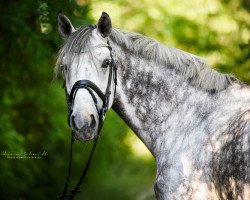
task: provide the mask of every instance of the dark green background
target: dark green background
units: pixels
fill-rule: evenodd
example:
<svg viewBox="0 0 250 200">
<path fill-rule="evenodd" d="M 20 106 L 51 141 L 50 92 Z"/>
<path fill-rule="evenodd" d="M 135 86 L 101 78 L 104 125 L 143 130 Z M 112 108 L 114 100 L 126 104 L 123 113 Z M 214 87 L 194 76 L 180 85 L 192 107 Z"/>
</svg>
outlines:
<svg viewBox="0 0 250 200">
<path fill-rule="evenodd" d="M 67 124 L 67 113 L 64 93 L 61 80 L 53 81 L 53 69 L 58 51 L 62 42 L 56 30 L 55 18 L 59 10 L 63 10 L 73 23 L 77 25 L 94 23 L 90 8 L 94 4 L 89 1 L 80 6 L 73 1 L 35 1 L 31 0 L 19 1 L 2 0 L 0 4 L 0 53 L 1 57 L 0 68 L 0 152 L 19 153 L 40 152 L 45 151 L 49 154 L 42 159 L 7 159 L 5 155 L 0 155 L 0 199 L 37 199 L 53 199 L 62 191 L 66 169 L 69 146 L 70 130 Z M 152 190 L 155 173 L 155 166 L 153 158 L 144 159 L 134 155 L 130 145 L 126 142 L 126 138 L 130 133 L 128 128 L 114 112 L 109 111 L 91 168 L 82 187 L 83 194 L 79 195 L 79 199 L 153 199 L 152 192 L 147 192 Z M 164 26 L 160 27 L 156 38 L 165 43 L 162 33 L 167 34 L 178 47 L 200 55 L 208 55 L 214 52 L 221 52 L 223 59 L 216 63 L 215 67 L 220 71 L 234 74 L 240 79 L 250 83 L 249 52 L 249 42 L 229 35 L 226 39 L 225 45 L 216 42 L 221 35 L 214 31 L 209 26 L 200 26 L 198 21 L 192 21 L 182 16 L 167 14 L 168 19 Z M 75 183 L 81 172 L 82 167 L 91 145 L 78 142 L 74 147 L 72 183 Z M 148 27 L 154 23 L 154 19 L 147 16 L 147 9 L 136 9 L 132 5 L 130 10 L 125 10 L 126 1 L 106 1 L 116 4 L 128 14 L 140 14 L 144 20 L 135 31 L 147 34 Z M 226 13 L 240 12 L 249 14 L 249 1 L 235 1 L 225 0 L 219 1 Z M 234 21 L 240 27 L 249 30 L 249 21 L 235 17 Z M 47 27 L 42 34 L 40 26 Z M 233 2 L 237 2 L 239 6 L 235 8 Z M 163 14 L 168 8 L 161 8 Z M 126 21 L 125 15 L 121 20 Z"/>
</svg>

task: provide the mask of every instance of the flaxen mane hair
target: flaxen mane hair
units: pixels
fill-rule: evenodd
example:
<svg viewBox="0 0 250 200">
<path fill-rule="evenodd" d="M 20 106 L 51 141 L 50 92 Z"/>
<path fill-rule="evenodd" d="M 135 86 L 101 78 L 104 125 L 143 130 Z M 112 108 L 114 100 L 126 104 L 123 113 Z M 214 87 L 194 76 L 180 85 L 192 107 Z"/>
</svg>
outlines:
<svg viewBox="0 0 250 200">
<path fill-rule="evenodd" d="M 193 86 L 197 86 L 204 90 L 211 91 L 219 91 L 224 89 L 228 87 L 236 79 L 232 76 L 227 74 L 223 74 L 209 68 L 206 60 L 205 59 L 183 51 L 172 47 L 167 47 L 152 39 L 144 36 L 140 34 L 131 32 L 124 32 L 118 29 L 113 28 L 111 32 L 110 38 L 112 41 L 126 50 L 127 49 L 136 55 L 141 56 L 149 60 L 154 60 L 156 63 L 164 65 L 170 68 L 176 69 L 178 72 L 183 74 L 184 78 L 188 79 Z M 61 71 L 59 67 L 63 60 L 64 63 L 69 66 L 73 59 L 79 57 L 79 54 L 83 52 L 87 48 L 91 48 L 88 44 L 88 38 L 90 37 L 91 33 L 95 26 L 82 26 L 72 33 L 69 37 L 65 42 L 64 46 L 60 50 L 57 62 L 55 69 L 55 75 L 58 75 L 58 72 Z"/>
</svg>

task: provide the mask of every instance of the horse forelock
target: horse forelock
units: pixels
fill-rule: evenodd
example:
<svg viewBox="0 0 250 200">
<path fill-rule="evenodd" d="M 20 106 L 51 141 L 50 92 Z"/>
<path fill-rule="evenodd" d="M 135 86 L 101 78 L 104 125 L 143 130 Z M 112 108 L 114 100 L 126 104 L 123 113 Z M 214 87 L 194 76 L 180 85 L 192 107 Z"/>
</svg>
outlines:
<svg viewBox="0 0 250 200">
<path fill-rule="evenodd" d="M 93 25 L 89 25 L 87 26 L 82 26 L 77 29 L 64 41 L 64 43 L 59 51 L 57 60 L 54 72 L 55 77 L 56 77 L 61 73 L 61 69 L 60 65 L 63 63 L 65 66 L 66 64 L 68 68 L 70 67 L 70 63 L 76 58 L 79 58 L 81 53 L 90 47 L 89 44 L 89 38 L 91 34 L 92 30 L 96 27 Z"/>
</svg>

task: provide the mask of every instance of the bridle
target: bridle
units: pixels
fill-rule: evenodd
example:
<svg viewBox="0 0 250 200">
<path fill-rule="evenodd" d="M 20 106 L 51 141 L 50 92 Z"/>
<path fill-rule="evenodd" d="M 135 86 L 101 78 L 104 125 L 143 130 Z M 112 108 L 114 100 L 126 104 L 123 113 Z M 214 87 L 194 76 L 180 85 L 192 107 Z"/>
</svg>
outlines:
<svg viewBox="0 0 250 200">
<path fill-rule="evenodd" d="M 78 181 L 74 189 L 67 194 L 68 190 L 68 186 L 70 175 L 72 159 L 72 147 L 74 140 L 74 132 L 72 129 L 71 136 L 70 148 L 68 168 L 65 182 L 63 191 L 61 195 L 56 198 L 63 200 L 67 198 L 71 200 L 74 198 L 77 193 L 82 193 L 79 189 L 80 186 L 87 173 L 97 144 L 100 133 L 102 128 L 106 113 L 108 109 L 111 92 L 111 88 L 112 78 L 113 77 L 115 87 L 114 92 L 114 96 L 116 92 L 117 80 L 117 68 L 114 61 L 112 54 L 112 49 L 108 39 L 107 46 L 110 51 L 110 55 L 111 59 L 109 66 L 109 70 L 108 81 L 105 93 L 103 93 L 99 87 L 95 84 L 89 80 L 79 80 L 75 82 L 69 94 L 68 94 L 64 81 L 64 86 L 68 111 L 68 123 L 70 126 L 70 117 L 72 113 L 76 93 L 80 89 L 86 89 L 91 96 L 95 105 L 99 117 L 99 121 L 97 133 L 97 137 L 94 139 L 94 143 L 86 163 L 81 176 Z M 94 92 L 99 96 L 103 103 L 101 108 L 99 111 L 97 104 L 97 99 Z"/>
</svg>

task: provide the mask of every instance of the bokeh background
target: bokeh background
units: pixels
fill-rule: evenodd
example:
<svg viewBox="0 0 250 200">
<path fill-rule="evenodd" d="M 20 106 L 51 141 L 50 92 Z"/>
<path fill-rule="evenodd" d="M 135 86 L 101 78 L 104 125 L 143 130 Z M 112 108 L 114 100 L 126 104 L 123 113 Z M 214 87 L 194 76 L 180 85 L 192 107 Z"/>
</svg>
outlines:
<svg viewBox="0 0 250 200">
<path fill-rule="evenodd" d="M 207 58 L 211 66 L 224 73 L 231 73 L 245 82 L 250 83 L 250 53 L 249 49 L 250 33 L 250 4 L 248 0 L 137 0 L 105 0 L 65 0 L 61 1 L 51 0 L 46 1 L 24 0 L 1 0 L 0 7 L 0 59 L 0 193 L 0 200 L 32 200 L 55 199 L 58 193 L 62 191 L 67 166 L 70 135 L 70 130 L 67 125 L 67 113 L 64 92 L 62 88 L 62 80 L 53 80 L 53 69 L 58 51 L 62 42 L 57 32 L 56 23 L 56 15 L 60 9 L 68 16 L 76 27 L 85 24 L 95 24 L 102 12 L 106 11 L 111 17 L 113 26 L 125 30 L 139 32 L 148 36 L 154 38 L 167 45 L 176 47 L 200 56 Z M 154 159 L 143 145 L 114 111 L 110 111 L 107 116 L 98 146 L 91 167 L 82 187 L 83 193 L 76 198 L 92 200 L 99 199 L 139 200 L 154 199 L 153 186 L 156 170 Z M 71 185 L 75 184 L 80 174 L 91 144 L 75 143 L 73 158 L 73 169 Z M 40 159 L 8 159 L 4 153 L 20 154 L 32 152 L 36 153 L 44 151 L 48 154 Z"/>
</svg>

